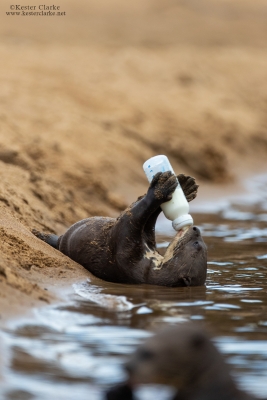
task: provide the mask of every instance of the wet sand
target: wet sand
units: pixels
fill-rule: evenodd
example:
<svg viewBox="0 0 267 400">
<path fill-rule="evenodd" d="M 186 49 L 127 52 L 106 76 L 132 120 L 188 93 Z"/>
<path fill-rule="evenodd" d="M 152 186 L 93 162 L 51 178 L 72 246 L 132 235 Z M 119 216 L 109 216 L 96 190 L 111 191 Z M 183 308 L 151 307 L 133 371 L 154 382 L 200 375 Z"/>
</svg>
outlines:
<svg viewBox="0 0 267 400">
<path fill-rule="evenodd" d="M 1 2 L 0 27 L 0 84 L 1 88 L 0 101 L 0 216 L 1 253 L 0 262 L 0 304 L 2 325 L 9 317 L 64 298 L 64 289 L 73 283 L 91 276 L 87 271 L 34 237 L 30 232 L 31 228 L 61 234 L 71 224 L 82 218 L 95 215 L 117 215 L 123 208 L 146 190 L 147 184 L 141 165 L 150 156 L 161 153 L 168 155 L 177 173 L 182 172 L 194 175 L 203 186 L 202 198 L 210 196 L 206 188 L 215 191 L 218 185 L 231 183 L 232 187 L 251 170 L 266 171 L 267 130 L 266 109 L 267 78 L 266 29 L 267 10 L 265 2 L 258 0 L 251 2 L 210 1 L 166 2 L 164 8 L 160 1 L 137 1 L 131 4 L 116 0 L 110 2 L 66 1 L 60 6 L 67 14 L 59 20 L 5 15 L 11 4 L 5 0 Z"/>
</svg>

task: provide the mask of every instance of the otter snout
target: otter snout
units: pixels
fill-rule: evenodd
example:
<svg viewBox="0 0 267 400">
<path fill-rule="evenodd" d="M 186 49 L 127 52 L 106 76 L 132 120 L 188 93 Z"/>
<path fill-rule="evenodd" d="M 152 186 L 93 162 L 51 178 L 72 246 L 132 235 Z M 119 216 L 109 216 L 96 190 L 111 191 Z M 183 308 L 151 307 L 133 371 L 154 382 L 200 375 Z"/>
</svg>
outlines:
<svg viewBox="0 0 267 400">
<path fill-rule="evenodd" d="M 206 244 L 204 242 L 201 233 L 200 229 L 196 226 L 193 226 L 192 228 L 191 241 L 195 242 L 193 243 L 194 247 L 198 250 L 201 250 L 203 247 L 206 251 L 207 249 Z"/>
<path fill-rule="evenodd" d="M 201 236 L 201 234 L 200 230 L 197 226 L 193 226 L 192 229 L 196 237 L 197 236 Z"/>
</svg>

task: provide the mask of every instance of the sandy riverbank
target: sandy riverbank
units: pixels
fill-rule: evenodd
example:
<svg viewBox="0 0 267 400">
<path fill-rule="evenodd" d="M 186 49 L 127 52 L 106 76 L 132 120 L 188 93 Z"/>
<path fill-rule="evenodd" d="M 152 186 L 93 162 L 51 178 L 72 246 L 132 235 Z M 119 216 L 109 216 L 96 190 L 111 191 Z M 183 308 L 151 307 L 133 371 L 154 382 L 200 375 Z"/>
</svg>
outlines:
<svg viewBox="0 0 267 400">
<path fill-rule="evenodd" d="M 116 0 L 110 2 L 66 1 L 60 6 L 68 12 L 61 20 L 11 16 L 4 14 L 11 5 L 5 0 L 1 3 L 0 28 L 1 45 L 0 86 L 0 224 L 1 246 L 0 269 L 0 305 L 2 321 L 10 316 L 56 300 L 61 287 L 67 287 L 77 280 L 85 279 L 89 274 L 76 264 L 34 237 L 29 230 L 34 228 L 47 232 L 61 233 L 73 222 L 91 215 L 116 215 L 133 199 L 144 192 L 147 184 L 141 164 L 152 155 L 163 153 L 168 155 L 176 171 L 193 174 L 204 187 L 238 181 L 239 177 L 253 170 L 266 171 L 267 131 L 266 109 L 267 105 L 266 5 L 264 1 L 220 1 L 215 3 L 210 1 L 167 2 L 164 8 L 159 1 L 137 1 L 131 4 Z"/>
</svg>

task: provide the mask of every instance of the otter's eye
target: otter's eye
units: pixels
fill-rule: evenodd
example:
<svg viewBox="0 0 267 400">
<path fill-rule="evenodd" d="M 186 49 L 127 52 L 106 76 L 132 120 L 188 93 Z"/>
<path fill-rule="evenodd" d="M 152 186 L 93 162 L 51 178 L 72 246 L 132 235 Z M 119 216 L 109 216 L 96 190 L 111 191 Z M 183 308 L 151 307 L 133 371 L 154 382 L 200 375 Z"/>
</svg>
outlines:
<svg viewBox="0 0 267 400">
<path fill-rule="evenodd" d="M 143 360 L 151 360 L 154 356 L 153 352 L 149 350 L 145 349 L 140 349 L 139 352 L 139 357 Z"/>
<path fill-rule="evenodd" d="M 201 248 L 201 244 L 197 241 L 193 243 L 193 246 L 198 250 L 202 249 Z"/>
</svg>

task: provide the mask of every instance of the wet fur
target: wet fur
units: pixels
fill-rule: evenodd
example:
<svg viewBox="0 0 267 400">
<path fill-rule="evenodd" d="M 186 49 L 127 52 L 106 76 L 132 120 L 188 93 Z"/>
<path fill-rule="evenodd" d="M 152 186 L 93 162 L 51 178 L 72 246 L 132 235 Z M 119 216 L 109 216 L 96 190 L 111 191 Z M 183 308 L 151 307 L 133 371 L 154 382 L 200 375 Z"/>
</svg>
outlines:
<svg viewBox="0 0 267 400">
<path fill-rule="evenodd" d="M 196 286 L 203 285 L 206 279 L 207 259 L 206 247 L 201 237 L 199 229 L 195 227 L 191 227 L 182 238 L 178 238 L 179 232 L 169 246 L 164 257 L 159 254 L 156 249 L 155 228 L 156 221 L 161 211 L 160 205 L 170 199 L 177 185 L 177 178 L 169 172 L 156 174 L 150 185 L 147 193 L 127 208 L 117 219 L 100 217 L 89 218 L 78 222 L 71 226 L 63 236 L 59 237 L 55 247 L 75 261 L 82 265 L 96 276 L 107 281 L 122 283 L 144 283 L 168 286 Z M 189 199 L 195 198 L 197 189 L 194 179 L 190 177 L 185 177 L 182 188 L 186 191 Z M 55 243 L 50 236 L 34 232 L 39 238 L 50 244 Z"/>
</svg>

